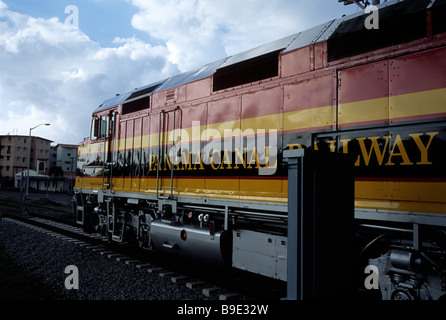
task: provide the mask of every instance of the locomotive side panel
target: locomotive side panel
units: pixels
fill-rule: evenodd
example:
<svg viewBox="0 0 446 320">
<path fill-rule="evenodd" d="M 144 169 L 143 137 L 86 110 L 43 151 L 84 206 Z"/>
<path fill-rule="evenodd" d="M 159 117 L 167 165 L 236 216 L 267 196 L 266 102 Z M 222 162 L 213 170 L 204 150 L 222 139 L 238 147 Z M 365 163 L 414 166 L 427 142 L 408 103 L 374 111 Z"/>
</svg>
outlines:
<svg viewBox="0 0 446 320">
<path fill-rule="evenodd" d="M 241 131 L 245 133 L 247 142 L 242 144 L 247 148 L 247 167 L 253 172 L 255 177 L 250 176 L 240 180 L 240 191 L 244 194 L 250 195 L 254 197 L 278 197 L 283 191 L 281 177 L 277 177 L 276 170 L 271 170 L 272 175 L 262 175 L 261 168 L 267 165 L 274 167 L 278 164 L 273 163 L 269 163 L 269 151 L 273 152 L 272 148 L 276 149 L 275 152 L 280 153 L 282 148 L 281 134 L 283 126 L 283 92 L 282 87 L 278 86 L 270 88 L 252 93 L 246 93 L 242 95 L 241 121 Z M 269 143 L 265 143 L 261 140 L 266 140 L 269 135 Z M 255 136 L 253 139 L 251 135 Z"/>
<path fill-rule="evenodd" d="M 446 86 L 446 52 L 445 47 L 407 55 L 375 63 L 339 70 L 338 94 L 339 100 L 338 112 L 339 130 L 355 130 L 363 128 L 363 133 L 339 135 L 330 142 L 337 145 L 338 151 L 354 154 L 357 170 L 356 188 L 357 207 L 418 212 L 436 212 L 446 213 L 443 201 L 438 196 L 434 202 L 427 194 L 434 195 L 444 189 L 444 170 L 442 164 L 444 160 L 441 154 L 444 142 L 443 127 L 432 127 L 431 123 L 445 120 L 446 104 L 445 90 Z"/>
<path fill-rule="evenodd" d="M 338 71 L 338 123 L 339 129 L 351 128 L 356 126 L 375 125 L 381 125 L 388 124 L 389 115 L 388 72 L 388 61 L 382 61 Z"/>
<path fill-rule="evenodd" d="M 445 108 L 446 102 L 446 48 L 443 47 L 409 55 L 394 59 L 389 60 L 389 110 L 391 123 L 407 121 L 420 121 L 446 118 L 446 112 Z"/>
<path fill-rule="evenodd" d="M 284 143 L 284 147 L 289 147 L 294 143 L 302 144 L 311 148 L 311 141 L 305 140 L 304 133 L 328 130 L 334 130 L 336 127 L 336 101 L 335 90 L 336 78 L 333 72 L 329 74 L 304 80 L 284 86 L 284 133 L 287 139 Z M 292 133 L 295 133 L 295 141 L 292 140 Z M 299 137 L 302 137 L 300 142 Z"/>
<path fill-rule="evenodd" d="M 315 135 L 315 144 L 319 150 L 334 151 L 351 155 L 355 173 L 355 208 L 360 209 L 428 213 L 446 213 L 446 200 L 444 196 L 446 189 L 446 172 L 444 165 L 446 158 L 443 151 L 446 146 L 446 123 L 431 123 L 433 124 L 412 125 L 390 128 L 355 130 L 343 133 Z"/>
</svg>

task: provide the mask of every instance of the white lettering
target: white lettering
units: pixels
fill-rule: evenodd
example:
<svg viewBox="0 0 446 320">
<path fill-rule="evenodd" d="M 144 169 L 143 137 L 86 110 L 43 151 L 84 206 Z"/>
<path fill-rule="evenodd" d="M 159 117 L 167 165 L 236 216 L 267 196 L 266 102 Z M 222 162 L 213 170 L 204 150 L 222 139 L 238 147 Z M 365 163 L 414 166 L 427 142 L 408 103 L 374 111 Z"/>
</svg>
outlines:
<svg viewBox="0 0 446 320">
<path fill-rule="evenodd" d="M 204 316 L 206 319 L 209 315 L 211 311 L 212 307 L 197 307 L 187 306 L 187 304 L 184 304 L 184 307 L 178 307 L 177 314 L 180 315 L 204 315 Z"/>
</svg>

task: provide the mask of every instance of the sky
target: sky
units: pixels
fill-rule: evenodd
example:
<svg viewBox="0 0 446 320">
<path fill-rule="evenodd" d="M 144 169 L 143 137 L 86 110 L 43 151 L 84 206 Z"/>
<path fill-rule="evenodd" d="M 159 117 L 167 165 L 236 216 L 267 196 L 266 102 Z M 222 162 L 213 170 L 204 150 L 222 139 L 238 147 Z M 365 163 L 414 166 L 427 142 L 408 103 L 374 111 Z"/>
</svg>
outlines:
<svg viewBox="0 0 446 320">
<path fill-rule="evenodd" d="M 79 144 L 89 133 L 92 112 L 106 99 L 135 88 L 141 87 L 183 72 L 189 71 L 212 62 L 296 33 L 360 10 L 356 5 L 345 6 L 335 0 L 95 0 L 0 0 L 0 135 L 12 134 L 29 135 L 29 129 L 48 122 L 51 126 L 40 126 L 32 130 L 32 135 L 52 140 L 54 144 Z"/>
</svg>

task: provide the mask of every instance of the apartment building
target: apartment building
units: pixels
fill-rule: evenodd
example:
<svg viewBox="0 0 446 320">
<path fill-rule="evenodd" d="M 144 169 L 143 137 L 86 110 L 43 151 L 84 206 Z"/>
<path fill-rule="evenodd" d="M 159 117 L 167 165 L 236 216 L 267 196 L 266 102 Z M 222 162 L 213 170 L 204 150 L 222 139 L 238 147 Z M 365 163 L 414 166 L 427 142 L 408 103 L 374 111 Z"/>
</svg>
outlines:
<svg viewBox="0 0 446 320">
<path fill-rule="evenodd" d="M 27 170 L 28 162 L 29 136 L 15 135 L 0 135 L 0 179 L 4 181 L 13 180 L 16 174 Z M 31 136 L 30 170 L 33 170 L 40 174 L 47 174 L 49 169 L 50 161 L 50 145 L 52 141 L 41 137 Z"/>
</svg>

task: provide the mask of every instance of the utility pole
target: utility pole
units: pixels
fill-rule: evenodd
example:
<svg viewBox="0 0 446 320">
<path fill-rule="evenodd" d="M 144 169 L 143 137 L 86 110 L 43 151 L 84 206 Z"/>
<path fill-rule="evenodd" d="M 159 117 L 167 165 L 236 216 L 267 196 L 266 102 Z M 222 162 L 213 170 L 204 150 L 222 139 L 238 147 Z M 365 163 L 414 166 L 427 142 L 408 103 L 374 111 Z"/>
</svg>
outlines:
<svg viewBox="0 0 446 320">
<path fill-rule="evenodd" d="M 32 144 L 31 142 L 32 138 L 31 131 L 42 125 L 48 126 L 51 124 L 47 123 L 43 123 L 29 129 L 29 133 L 28 150 L 27 170 L 26 188 L 26 192 L 25 196 L 28 196 L 29 192 L 29 185 L 30 165 L 30 161 Z"/>
</svg>

